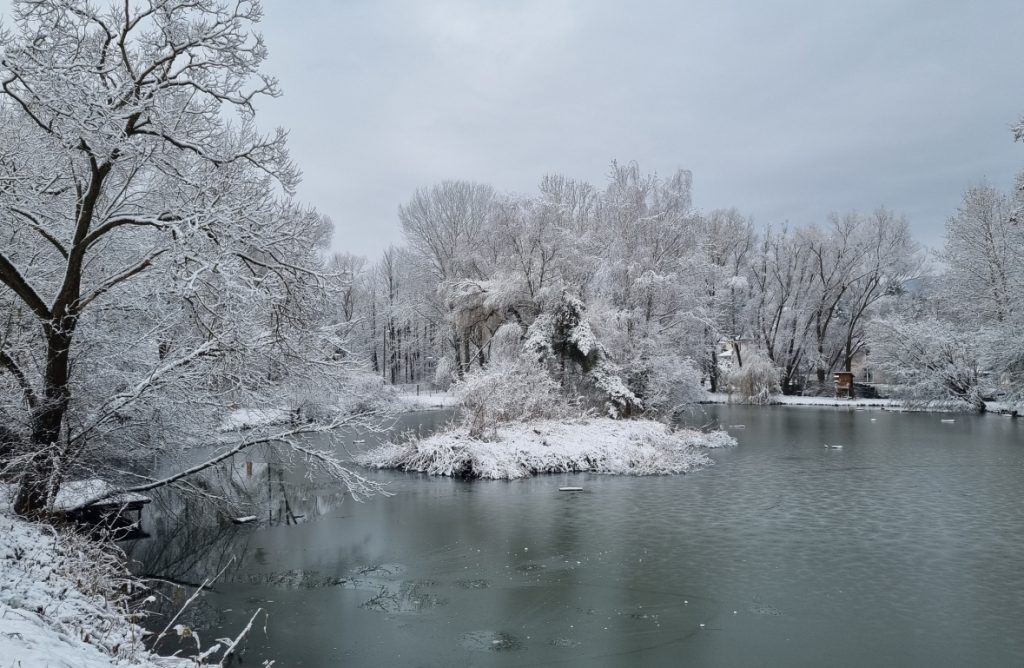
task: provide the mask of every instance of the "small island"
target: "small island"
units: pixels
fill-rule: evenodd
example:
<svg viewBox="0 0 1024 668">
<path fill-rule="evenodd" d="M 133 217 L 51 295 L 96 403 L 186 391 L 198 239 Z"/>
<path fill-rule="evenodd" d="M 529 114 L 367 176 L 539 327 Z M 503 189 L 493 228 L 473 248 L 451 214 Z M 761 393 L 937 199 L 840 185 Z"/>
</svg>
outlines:
<svg viewBox="0 0 1024 668">
<path fill-rule="evenodd" d="M 605 417 L 567 421 L 545 420 L 529 423 L 503 425 L 497 429 L 497 438 L 486 440 L 472 437 L 466 428 L 457 427 L 422 438 L 413 437 L 402 443 L 388 443 L 360 455 L 356 460 L 363 465 L 376 468 L 387 468 L 461 478 L 518 479 L 545 473 L 592 473 L 630 475 L 682 474 L 697 470 L 712 463 L 706 450 L 736 444 L 736 440 L 724 431 L 703 432 L 690 429 L 675 429 L 654 420 L 615 420 Z"/>
</svg>

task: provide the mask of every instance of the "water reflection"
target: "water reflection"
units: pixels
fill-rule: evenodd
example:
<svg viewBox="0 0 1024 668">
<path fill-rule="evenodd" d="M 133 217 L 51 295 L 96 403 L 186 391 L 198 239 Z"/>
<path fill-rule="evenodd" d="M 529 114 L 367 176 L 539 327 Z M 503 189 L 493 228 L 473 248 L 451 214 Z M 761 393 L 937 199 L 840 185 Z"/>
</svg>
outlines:
<svg viewBox="0 0 1024 668">
<path fill-rule="evenodd" d="M 741 446 L 715 453 L 716 465 L 693 475 L 649 478 L 567 475 L 516 481 L 469 482 L 389 472 L 379 474 L 396 496 L 359 503 L 329 498 L 333 490 L 275 465 L 241 461 L 222 471 L 221 487 L 247 496 L 260 518 L 260 526 L 224 524 L 222 515 L 196 525 L 175 520 L 203 508 L 176 508 L 156 523 L 154 538 L 138 547 L 145 569 L 196 583 L 229 563 L 225 576 L 203 600 L 200 619 L 215 637 L 237 631 L 257 605 L 271 611 L 268 629 L 250 638 L 246 661 L 272 657 L 287 665 L 491 666 L 550 665 L 1018 665 L 1024 662 L 1024 642 L 1017 629 L 1024 612 L 1024 509 L 1017 499 L 1024 480 L 1022 424 L 994 416 L 965 416 L 948 425 L 934 415 L 728 406 L 708 408 L 682 418 L 692 424 L 746 425 L 732 430 Z M 583 486 L 582 494 L 558 493 L 565 484 Z M 823 448 L 824 443 L 843 443 L 844 449 Z"/>
</svg>

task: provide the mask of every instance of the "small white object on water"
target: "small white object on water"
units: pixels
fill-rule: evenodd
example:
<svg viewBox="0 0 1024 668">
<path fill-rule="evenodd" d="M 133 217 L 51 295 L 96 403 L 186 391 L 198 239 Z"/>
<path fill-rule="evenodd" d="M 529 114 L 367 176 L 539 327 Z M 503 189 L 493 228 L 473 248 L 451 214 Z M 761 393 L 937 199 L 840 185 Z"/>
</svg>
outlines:
<svg viewBox="0 0 1024 668">
<path fill-rule="evenodd" d="M 734 615 L 738 614 L 736 610 L 734 610 L 733 613 Z"/>
<path fill-rule="evenodd" d="M 834 449 L 842 449 L 844 445 L 838 445 L 834 444 L 832 445 L 828 444 L 824 444 L 824 447 Z"/>
<path fill-rule="evenodd" d="M 877 421 L 877 418 L 871 418 L 870 420 L 873 422 Z"/>
<path fill-rule="evenodd" d="M 559 487 L 559 491 L 572 492 L 583 491 L 583 487 L 569 486 Z"/>
<path fill-rule="evenodd" d="M 735 429 L 745 429 L 745 425 L 743 424 L 736 424 L 734 425 L 729 425 L 728 428 Z"/>
<path fill-rule="evenodd" d="M 353 441 L 354 444 L 359 444 L 367 442 L 364 440 L 366 439 L 358 439 Z"/>
<path fill-rule="evenodd" d="M 955 419 L 941 419 L 941 422 L 944 423 L 955 423 Z"/>
<path fill-rule="evenodd" d="M 252 515 L 248 516 L 233 518 L 232 517 L 232 521 L 237 524 L 245 524 L 254 522 L 257 520 L 257 516 Z"/>
<path fill-rule="evenodd" d="M 704 623 L 700 623 L 699 625 L 701 629 L 705 628 L 705 624 Z"/>
</svg>

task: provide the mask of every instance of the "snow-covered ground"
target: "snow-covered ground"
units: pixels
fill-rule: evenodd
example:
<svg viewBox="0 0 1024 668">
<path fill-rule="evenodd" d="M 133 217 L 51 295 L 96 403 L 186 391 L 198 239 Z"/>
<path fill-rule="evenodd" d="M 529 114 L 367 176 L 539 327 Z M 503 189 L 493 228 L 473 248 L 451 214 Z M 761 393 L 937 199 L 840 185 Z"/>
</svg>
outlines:
<svg viewBox="0 0 1024 668">
<path fill-rule="evenodd" d="M 803 396 L 792 396 L 780 395 L 774 398 L 773 405 L 805 406 L 865 407 L 901 408 L 904 404 L 901 400 L 880 398 L 872 399 L 842 399 L 831 397 Z M 709 393 L 705 403 L 724 404 L 738 401 L 738 397 L 731 397 L 725 393 Z"/>
<path fill-rule="evenodd" d="M 952 402 L 939 400 L 928 402 L 908 402 L 898 399 L 883 398 L 865 399 L 840 399 L 832 397 L 798 396 L 775 396 L 772 405 L 860 408 L 878 408 L 922 412 L 964 412 L 968 411 L 965 405 Z M 989 413 L 1011 415 L 1015 410 L 1020 413 L 1020 407 L 1008 402 L 992 401 L 985 404 Z M 708 393 L 707 398 L 703 403 L 716 404 L 733 403 L 727 393 Z"/>
<path fill-rule="evenodd" d="M 222 432 L 244 430 L 264 426 L 287 423 L 291 418 L 290 411 L 283 409 L 265 409 L 241 408 L 231 412 L 226 416 L 219 429 Z"/>
<path fill-rule="evenodd" d="M 398 395 L 402 411 L 432 410 L 431 409 L 454 407 L 458 405 L 458 399 L 452 394 L 444 392 L 423 392 L 419 394 L 413 393 L 402 393 Z"/>
<path fill-rule="evenodd" d="M 113 556 L 104 564 L 97 545 L 86 538 L 59 533 L 46 526 L 30 523 L 0 509 L 0 667 L 90 668 L 117 665 L 149 668 L 192 665 L 184 660 L 155 656 L 146 652 L 142 642 L 144 631 L 130 620 L 124 607 L 111 601 L 117 596 L 114 585 L 125 585 L 131 581 Z"/>
<path fill-rule="evenodd" d="M 493 479 L 516 479 L 542 473 L 587 472 L 630 475 L 653 475 L 686 473 L 711 463 L 705 449 L 735 445 L 735 439 L 721 431 L 707 433 L 685 429 L 672 431 L 662 423 L 646 420 L 614 420 L 607 418 L 593 418 L 566 422 L 551 420 L 506 425 L 498 428 L 496 441 L 483 441 L 470 438 L 464 428 L 458 428 L 400 444 L 388 443 L 361 455 L 356 459 L 363 465 L 378 468 L 395 468 L 438 475 Z"/>
</svg>

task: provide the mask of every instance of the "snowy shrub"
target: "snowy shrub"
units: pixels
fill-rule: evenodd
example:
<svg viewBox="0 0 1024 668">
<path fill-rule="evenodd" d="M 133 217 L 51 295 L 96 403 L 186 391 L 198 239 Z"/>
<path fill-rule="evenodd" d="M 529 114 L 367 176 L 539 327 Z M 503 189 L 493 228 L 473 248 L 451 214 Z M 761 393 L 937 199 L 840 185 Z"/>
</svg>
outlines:
<svg viewBox="0 0 1024 668">
<path fill-rule="evenodd" d="M 982 362 L 985 336 L 983 332 L 953 327 L 933 317 L 928 317 L 913 321 L 901 318 L 873 322 L 870 329 L 872 342 L 871 361 L 895 383 L 894 393 L 908 401 L 925 403 L 937 401 L 944 401 L 981 411 L 985 411 L 984 386 L 993 381 Z"/>
<path fill-rule="evenodd" d="M 524 355 L 512 361 L 493 362 L 488 367 L 467 373 L 463 379 L 454 386 L 454 392 L 465 412 L 465 421 L 473 438 L 482 438 L 489 432 L 493 433 L 498 424 L 559 416 L 563 414 L 565 403 L 560 394 L 558 383 L 551 378 L 541 364 Z"/>
<path fill-rule="evenodd" d="M 775 396 L 781 393 L 778 369 L 766 358 L 760 355 L 749 355 L 744 361 L 743 366 L 732 369 L 727 379 L 730 386 L 730 394 L 736 393 L 740 403 L 763 405 L 772 403 Z"/>
<path fill-rule="evenodd" d="M 707 391 L 701 386 L 702 374 L 692 359 L 672 354 L 653 355 L 637 364 L 630 375 L 631 386 L 642 399 L 647 408 L 661 413 L 670 414 L 678 407 L 688 404 L 699 403 L 707 398 Z"/>
</svg>

